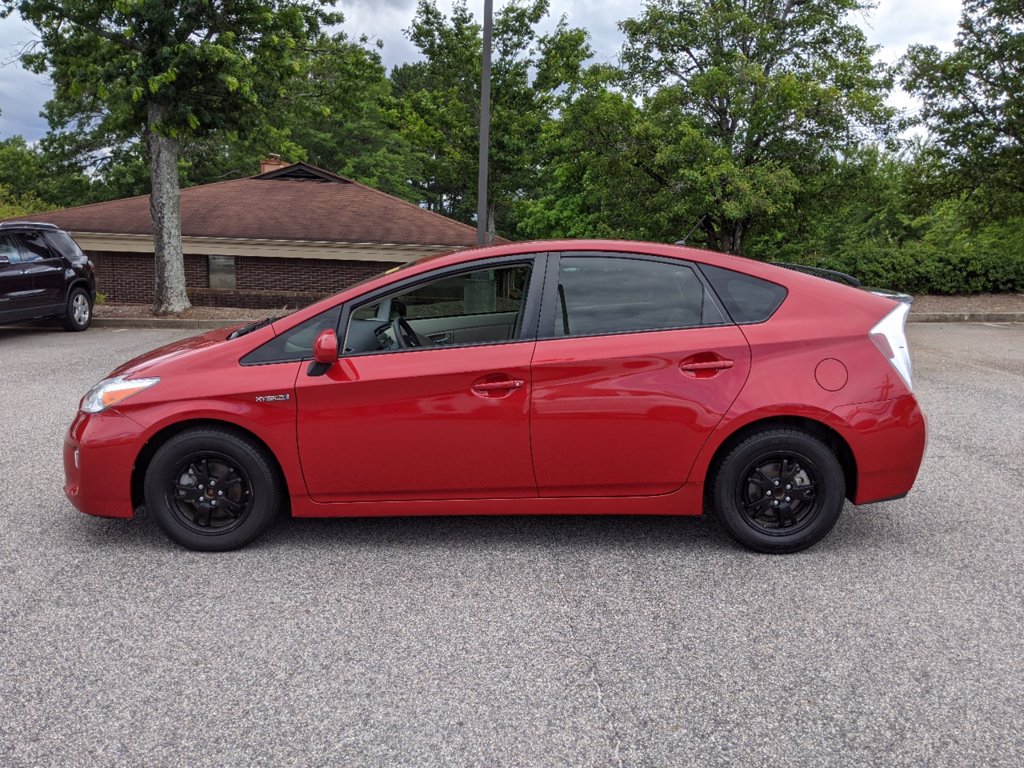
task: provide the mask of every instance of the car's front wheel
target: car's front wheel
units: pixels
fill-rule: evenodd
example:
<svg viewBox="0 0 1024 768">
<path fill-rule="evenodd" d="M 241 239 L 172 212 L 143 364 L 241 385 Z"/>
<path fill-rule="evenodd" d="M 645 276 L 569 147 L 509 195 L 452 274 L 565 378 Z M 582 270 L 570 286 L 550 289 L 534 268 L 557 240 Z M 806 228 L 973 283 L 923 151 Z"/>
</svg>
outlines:
<svg viewBox="0 0 1024 768">
<path fill-rule="evenodd" d="M 263 448 L 247 436 L 229 429 L 217 427 L 192 428 L 172 437 L 157 450 L 146 471 L 144 489 L 146 507 L 170 538 L 179 544 L 191 549 L 207 551 L 224 551 L 238 548 L 250 542 L 267 528 L 282 506 L 281 484 L 274 463 Z"/>
<path fill-rule="evenodd" d="M 75 332 L 86 330 L 91 325 L 93 305 L 88 291 L 79 286 L 72 289 L 68 296 L 67 305 L 63 322 L 63 326 L 66 330 Z"/>
<path fill-rule="evenodd" d="M 724 527 L 737 541 L 754 550 L 767 553 L 791 553 L 807 548 L 819 541 L 831 530 L 841 513 L 845 495 L 845 478 L 842 467 L 833 451 L 816 436 L 797 430 L 776 428 L 763 430 L 748 437 L 733 448 L 720 463 L 712 488 L 715 511 Z"/>
</svg>

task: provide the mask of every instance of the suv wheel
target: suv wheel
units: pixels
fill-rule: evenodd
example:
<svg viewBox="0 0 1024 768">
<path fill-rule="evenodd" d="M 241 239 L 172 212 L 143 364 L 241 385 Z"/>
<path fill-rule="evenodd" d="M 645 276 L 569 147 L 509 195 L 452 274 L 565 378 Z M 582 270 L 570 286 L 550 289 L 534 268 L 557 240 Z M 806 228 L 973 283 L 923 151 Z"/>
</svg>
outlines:
<svg viewBox="0 0 1024 768">
<path fill-rule="evenodd" d="M 92 302 L 88 292 L 83 287 L 74 287 L 69 294 L 66 311 L 63 323 L 65 330 L 76 332 L 86 330 L 90 325 L 92 318 Z"/>
</svg>

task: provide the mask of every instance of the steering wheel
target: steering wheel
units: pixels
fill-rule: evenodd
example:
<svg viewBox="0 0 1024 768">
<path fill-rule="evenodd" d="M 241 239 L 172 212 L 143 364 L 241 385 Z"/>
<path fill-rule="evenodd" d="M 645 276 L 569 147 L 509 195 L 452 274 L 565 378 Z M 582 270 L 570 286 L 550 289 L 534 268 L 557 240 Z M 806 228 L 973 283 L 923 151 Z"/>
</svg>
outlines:
<svg viewBox="0 0 1024 768">
<path fill-rule="evenodd" d="M 396 315 L 391 324 L 391 332 L 397 344 L 400 348 L 414 348 L 426 346 L 432 346 L 430 340 L 420 336 L 411 326 L 405 318 L 400 315 Z"/>
</svg>

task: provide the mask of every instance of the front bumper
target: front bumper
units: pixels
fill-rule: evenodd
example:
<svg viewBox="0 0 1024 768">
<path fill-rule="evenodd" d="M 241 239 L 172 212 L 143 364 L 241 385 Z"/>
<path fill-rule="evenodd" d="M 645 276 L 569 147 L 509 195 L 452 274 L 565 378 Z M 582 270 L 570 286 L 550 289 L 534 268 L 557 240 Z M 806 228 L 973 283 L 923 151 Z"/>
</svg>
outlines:
<svg viewBox="0 0 1024 768">
<path fill-rule="evenodd" d="M 116 518 L 131 518 L 134 514 L 131 489 L 132 473 L 135 460 L 144 441 L 141 427 L 114 409 L 97 414 L 87 414 L 79 412 L 65 437 L 64 447 L 65 495 L 78 510 L 94 516 Z"/>
<path fill-rule="evenodd" d="M 832 412 L 827 423 L 844 437 L 851 449 L 857 468 L 857 484 L 853 504 L 866 504 L 905 496 L 913 486 L 925 453 L 927 434 L 925 417 L 912 394 L 895 399 L 842 406 Z"/>
</svg>

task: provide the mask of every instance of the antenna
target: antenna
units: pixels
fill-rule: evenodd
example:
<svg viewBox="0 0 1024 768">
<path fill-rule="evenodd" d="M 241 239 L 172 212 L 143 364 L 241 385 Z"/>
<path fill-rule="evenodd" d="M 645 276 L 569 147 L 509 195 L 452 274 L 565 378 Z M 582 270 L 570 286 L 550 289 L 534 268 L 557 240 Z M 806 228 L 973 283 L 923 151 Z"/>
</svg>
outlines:
<svg viewBox="0 0 1024 768">
<path fill-rule="evenodd" d="M 673 244 L 680 246 L 684 246 L 688 243 L 685 243 L 698 227 L 700 227 L 704 220 L 707 218 L 708 214 L 703 214 L 697 222 L 686 235 L 683 239 L 677 241 Z"/>
</svg>

